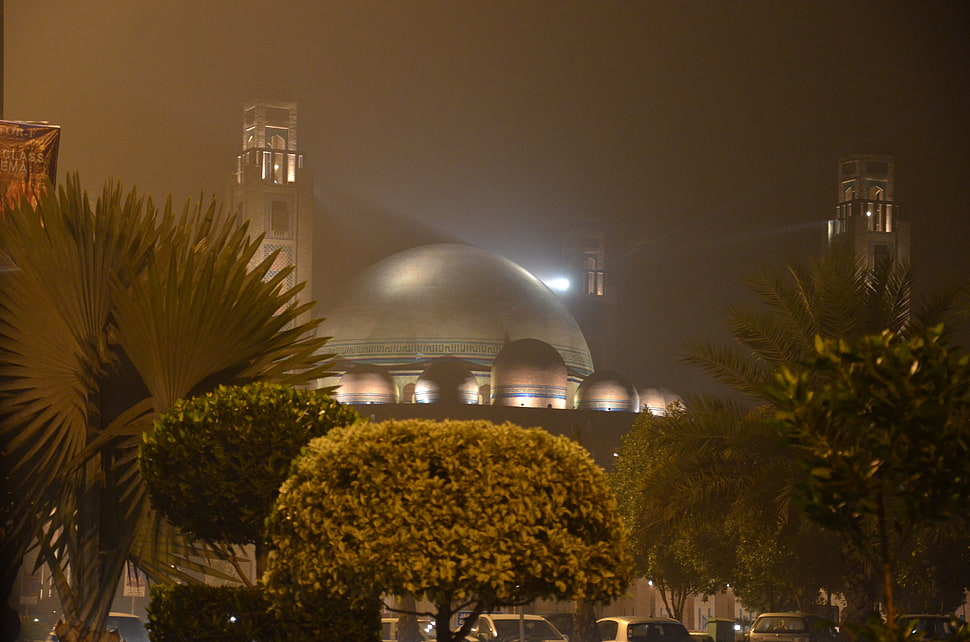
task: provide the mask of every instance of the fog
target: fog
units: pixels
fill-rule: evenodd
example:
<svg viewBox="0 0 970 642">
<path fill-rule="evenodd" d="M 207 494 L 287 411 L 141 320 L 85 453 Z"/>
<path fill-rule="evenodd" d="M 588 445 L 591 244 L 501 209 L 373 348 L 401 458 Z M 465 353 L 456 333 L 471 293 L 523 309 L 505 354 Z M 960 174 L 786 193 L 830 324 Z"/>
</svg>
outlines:
<svg viewBox="0 0 970 642">
<path fill-rule="evenodd" d="M 399 246 L 435 239 L 458 239 L 501 253 L 543 277 L 557 266 L 563 223 L 588 216 L 599 219 L 611 238 L 609 269 L 623 307 L 624 370 L 640 385 L 667 386 L 684 393 L 704 388 L 707 378 L 679 361 L 686 341 L 724 338 L 727 307 L 750 299 L 746 278 L 819 253 L 825 220 L 835 212 L 837 158 L 851 146 L 882 150 L 896 156 L 896 201 L 912 226 L 913 254 L 923 285 L 967 272 L 970 220 L 965 193 L 970 164 L 970 24 L 966 2 L 759 2 L 605 1 L 379 2 L 307 1 L 268 3 L 249 0 L 151 3 L 121 1 L 7 0 L 4 9 L 4 118 L 50 122 L 62 126 L 59 177 L 75 171 L 93 192 L 111 177 L 161 199 L 224 198 L 241 140 L 242 102 L 263 82 L 288 87 L 300 103 L 299 146 L 312 173 L 319 217 L 340 233 L 321 238 L 317 294 L 324 309 L 366 263 Z"/>
</svg>

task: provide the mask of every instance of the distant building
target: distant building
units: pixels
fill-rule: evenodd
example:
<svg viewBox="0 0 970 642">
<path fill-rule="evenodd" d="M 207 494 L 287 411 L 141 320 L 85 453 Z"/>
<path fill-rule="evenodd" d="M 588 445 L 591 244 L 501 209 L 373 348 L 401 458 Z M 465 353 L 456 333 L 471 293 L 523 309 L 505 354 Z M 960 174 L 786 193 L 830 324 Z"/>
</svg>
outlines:
<svg viewBox="0 0 970 642">
<path fill-rule="evenodd" d="M 909 224 L 899 218 L 899 209 L 894 197 L 894 157 L 885 154 L 853 153 L 840 158 L 838 170 L 838 187 L 836 217 L 828 221 L 827 236 L 828 249 L 848 248 L 857 256 L 860 263 L 867 266 L 870 270 L 882 261 L 890 260 L 908 263 L 910 256 L 910 237 Z"/>
<path fill-rule="evenodd" d="M 311 300 L 314 211 L 310 176 L 304 170 L 304 159 L 298 148 L 297 107 L 296 102 L 258 97 L 246 103 L 243 110 L 242 142 L 229 192 L 229 208 L 248 224 L 252 236 L 265 235 L 253 262 L 257 264 L 277 252 L 269 277 L 274 276 L 289 265 L 295 268 L 285 281 L 288 288 L 302 282 L 307 284 L 299 297 L 302 303 Z"/>
</svg>

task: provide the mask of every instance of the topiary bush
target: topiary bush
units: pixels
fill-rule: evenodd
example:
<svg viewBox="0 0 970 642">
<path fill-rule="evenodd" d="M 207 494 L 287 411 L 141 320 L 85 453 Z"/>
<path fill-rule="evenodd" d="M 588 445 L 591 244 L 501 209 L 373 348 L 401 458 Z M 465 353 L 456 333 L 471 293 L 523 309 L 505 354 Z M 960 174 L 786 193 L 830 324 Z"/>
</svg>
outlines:
<svg viewBox="0 0 970 642">
<path fill-rule="evenodd" d="M 154 585 L 151 590 L 151 601 L 147 609 L 149 622 L 147 626 L 152 642 L 183 642 L 187 640 L 230 642 L 250 642 L 254 640 L 278 640 L 275 618 L 269 611 L 269 603 L 259 587 L 216 586 L 203 585 Z"/>
<path fill-rule="evenodd" d="M 337 428 L 307 445 L 283 486 L 267 528 L 274 547 L 265 581 L 275 603 L 314 605 L 321 587 L 351 599 L 369 600 L 380 594 L 426 599 L 434 604 L 438 641 L 464 639 L 479 613 L 541 599 L 609 601 L 622 594 L 629 582 L 630 558 L 621 521 L 605 473 L 577 443 L 539 429 L 525 429 L 512 424 L 497 425 L 484 421 L 447 421 L 403 420 Z M 459 632 L 449 632 L 450 621 L 459 609 L 472 613 Z"/>
<path fill-rule="evenodd" d="M 344 600 L 318 593 L 307 608 L 285 607 L 273 608 L 261 587 L 190 585 L 157 585 L 152 588 L 148 610 L 150 639 L 154 642 L 184 642 L 188 640 L 203 642 L 284 642 L 292 640 L 312 640 L 316 642 L 343 642 L 349 640 L 368 642 L 380 642 L 380 617 L 379 602 L 375 600 L 352 607 Z"/>
<path fill-rule="evenodd" d="M 289 471 L 292 460 L 311 439 L 324 435 L 333 428 L 357 422 L 361 419 L 353 407 L 340 404 L 324 391 L 306 390 L 269 382 L 257 382 L 241 386 L 221 386 L 209 394 L 176 402 L 171 409 L 158 418 L 153 431 L 145 436 L 140 453 L 139 464 L 153 507 L 174 524 L 205 541 L 239 544 L 262 544 L 265 520 Z"/>
</svg>

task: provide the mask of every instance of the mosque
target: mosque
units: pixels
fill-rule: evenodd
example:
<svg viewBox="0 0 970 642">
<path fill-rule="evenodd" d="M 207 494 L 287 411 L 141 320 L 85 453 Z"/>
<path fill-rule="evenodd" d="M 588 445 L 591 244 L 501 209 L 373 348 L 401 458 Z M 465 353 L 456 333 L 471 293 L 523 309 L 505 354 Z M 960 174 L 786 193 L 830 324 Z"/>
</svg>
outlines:
<svg viewBox="0 0 970 642">
<path fill-rule="evenodd" d="M 333 337 L 326 347 L 338 355 L 342 375 L 321 383 L 338 386 L 336 393 L 339 400 L 350 404 L 441 403 L 632 412 L 641 411 L 640 393 L 621 375 L 595 372 L 591 353 L 580 326 L 558 296 L 529 272 L 507 259 L 473 246 L 442 242 L 413 248 L 390 256 L 365 270 L 353 282 L 348 296 L 328 314 L 322 330 Z"/>
<path fill-rule="evenodd" d="M 334 356 L 334 375 L 318 381 L 319 387 L 333 387 L 336 398 L 372 418 L 485 419 L 538 427 L 579 439 L 599 463 L 609 470 L 615 451 L 639 412 L 663 413 L 682 398 L 664 388 L 636 388 L 625 376 L 609 368 L 617 346 L 615 297 L 608 279 L 604 234 L 593 224 L 563 230 L 564 268 L 582 292 L 566 302 L 522 266 L 481 248 L 458 243 L 419 244 L 381 257 L 355 277 L 342 300 L 324 311 L 320 332 L 331 338 L 323 349 Z M 305 293 L 312 293 L 314 225 L 327 224 L 314 216 L 313 192 L 298 143 L 297 103 L 287 100 L 256 98 L 243 105 L 242 145 L 229 192 L 229 206 L 264 240 L 254 262 L 277 252 L 275 269 L 295 266 L 289 285 L 306 282 Z M 888 255 L 909 259 L 909 229 L 898 219 L 894 196 L 894 164 L 891 155 L 855 153 L 839 159 L 837 210 L 827 229 L 827 247 L 847 244 L 870 265 Z"/>
<path fill-rule="evenodd" d="M 319 331 L 330 338 L 324 349 L 335 356 L 333 376 L 318 381 L 320 387 L 334 387 L 336 398 L 375 420 L 394 418 L 477 418 L 536 426 L 578 438 L 600 464 L 608 468 L 621 439 L 641 410 L 660 414 L 681 398 L 663 388 L 638 389 L 620 373 L 593 366 L 610 343 L 611 296 L 606 277 L 604 236 L 589 226 L 576 228 L 564 241 L 573 278 L 584 290 L 571 309 L 545 283 L 511 260 L 474 246 L 457 243 L 437 243 L 415 246 L 385 257 L 357 274 L 343 299 L 326 311 Z M 229 206 L 250 224 L 251 232 L 264 235 L 263 246 L 254 261 L 278 251 L 279 268 L 293 264 L 296 279 L 312 285 L 313 202 L 298 145 L 297 104 L 291 101 L 256 99 L 244 105 L 242 145 L 230 191 Z"/>
</svg>

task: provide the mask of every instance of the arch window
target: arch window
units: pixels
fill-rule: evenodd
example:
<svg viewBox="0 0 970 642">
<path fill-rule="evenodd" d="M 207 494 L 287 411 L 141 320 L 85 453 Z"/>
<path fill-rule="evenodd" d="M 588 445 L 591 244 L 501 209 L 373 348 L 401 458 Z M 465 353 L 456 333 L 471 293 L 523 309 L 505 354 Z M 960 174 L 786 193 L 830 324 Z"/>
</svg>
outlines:
<svg viewBox="0 0 970 642">
<path fill-rule="evenodd" d="M 283 150 L 286 146 L 286 142 L 284 138 L 277 134 L 270 137 L 268 141 L 268 146 L 272 149 L 279 150 Z"/>
</svg>

